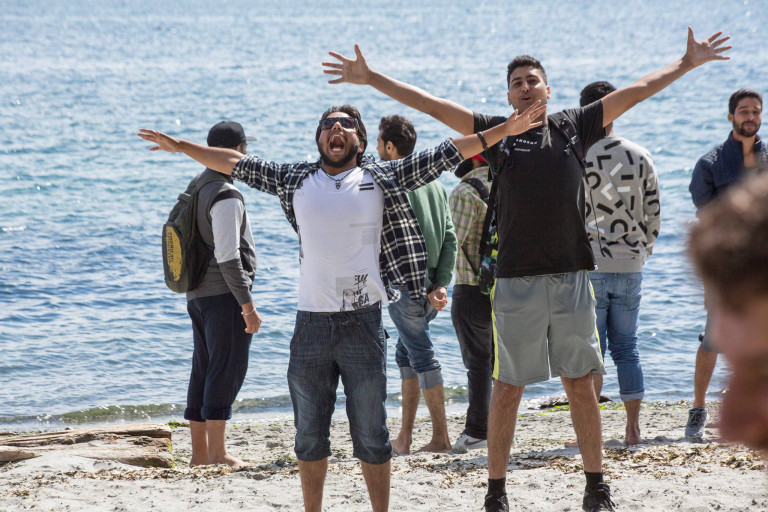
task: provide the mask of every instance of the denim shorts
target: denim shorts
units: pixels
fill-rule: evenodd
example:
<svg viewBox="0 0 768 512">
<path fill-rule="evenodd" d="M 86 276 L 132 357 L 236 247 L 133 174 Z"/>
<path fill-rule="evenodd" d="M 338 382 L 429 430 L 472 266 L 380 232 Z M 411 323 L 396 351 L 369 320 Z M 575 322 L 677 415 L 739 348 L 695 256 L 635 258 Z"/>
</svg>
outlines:
<svg viewBox="0 0 768 512">
<path fill-rule="evenodd" d="M 407 287 L 400 287 L 401 297 L 397 302 L 389 304 L 389 314 L 398 331 L 399 337 L 396 347 L 396 361 L 400 371 L 401 380 L 417 377 L 421 389 L 430 389 L 443 383 L 442 374 L 440 364 L 436 358 L 428 324 L 436 317 L 437 312 L 430 302 L 425 298 L 416 300 L 410 298 Z"/>
<path fill-rule="evenodd" d="M 294 423 L 296 428 L 295 453 L 300 461 L 319 461 L 331 455 L 330 438 L 331 418 L 335 408 L 339 378 L 342 382 L 346 399 L 346 408 L 353 445 L 353 455 L 365 463 L 382 465 L 391 459 L 392 451 L 386 420 L 386 345 L 380 303 L 362 310 L 332 313 L 297 312 L 295 329 L 290 346 L 290 359 L 287 377 L 294 411 Z"/>
</svg>

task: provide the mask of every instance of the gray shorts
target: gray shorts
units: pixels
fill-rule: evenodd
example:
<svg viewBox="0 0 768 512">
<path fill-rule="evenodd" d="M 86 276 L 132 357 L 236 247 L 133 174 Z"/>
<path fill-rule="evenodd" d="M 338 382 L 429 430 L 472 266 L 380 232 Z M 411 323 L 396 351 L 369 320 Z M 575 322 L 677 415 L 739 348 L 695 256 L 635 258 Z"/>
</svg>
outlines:
<svg viewBox="0 0 768 512">
<path fill-rule="evenodd" d="M 699 335 L 699 340 L 701 343 L 701 348 L 705 351 L 714 353 L 719 354 L 719 350 L 716 345 L 713 341 L 710 335 L 710 325 L 709 312 L 707 312 L 705 331 Z"/>
<path fill-rule="evenodd" d="M 494 362 L 493 377 L 502 382 L 519 386 L 545 381 L 553 377 L 579 378 L 593 371 L 600 374 L 605 374 L 596 326 L 595 301 L 587 270 L 568 273 L 523 277 L 497 279 L 492 295 L 494 338 Z"/>
</svg>

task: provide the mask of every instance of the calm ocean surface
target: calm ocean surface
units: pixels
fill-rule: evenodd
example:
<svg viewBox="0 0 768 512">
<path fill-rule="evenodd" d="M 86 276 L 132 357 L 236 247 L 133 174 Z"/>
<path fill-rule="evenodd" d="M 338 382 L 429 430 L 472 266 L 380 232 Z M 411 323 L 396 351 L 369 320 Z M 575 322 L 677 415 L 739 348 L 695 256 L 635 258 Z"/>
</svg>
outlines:
<svg viewBox="0 0 768 512">
<path fill-rule="evenodd" d="M 0 15 L 0 430 L 52 428 L 70 424 L 181 418 L 191 360 L 191 331 L 184 298 L 169 291 L 162 281 L 160 229 L 176 197 L 201 167 L 183 156 L 153 153 L 134 133 L 143 126 L 204 143 L 209 126 L 222 119 L 237 119 L 256 140 L 248 150 L 279 162 L 317 158 L 313 132 L 320 114 L 329 105 L 349 102 L 359 107 L 373 137 L 380 117 L 400 112 L 413 120 L 419 134 L 418 150 L 430 147 L 455 134 L 431 118 L 404 107 L 367 87 L 327 85 L 320 64 L 330 49 L 350 55 L 357 41 L 373 67 L 483 113 L 506 114 L 505 65 L 516 54 L 530 53 L 546 66 L 552 90 L 551 111 L 577 105 L 579 90 L 590 81 L 606 79 L 621 87 L 683 55 L 688 24 L 700 39 L 720 29 L 732 36 L 731 60 L 701 67 L 621 118 L 615 131 L 650 149 L 661 176 L 663 225 L 656 251 L 647 264 L 639 337 L 648 400 L 674 401 L 691 398 L 696 337 L 705 322 L 700 288 L 684 255 L 685 236 L 695 214 L 687 189 L 695 160 L 729 133 L 726 102 L 731 92 L 745 85 L 767 90 L 768 54 L 765 50 L 768 5 L 765 1 L 673 3 L 665 1 L 517 3 L 503 0 L 442 2 L 360 1 L 337 8 L 310 1 L 50 2 L 5 0 Z M 290 415 L 285 376 L 297 298 L 297 240 L 274 197 L 242 187 L 250 214 L 260 262 L 254 297 L 264 322 L 252 345 L 249 369 L 234 418 Z M 463 411 L 466 379 L 448 310 L 431 324 L 453 411 Z M 393 339 L 389 344 L 391 413 L 397 414 L 398 383 Z M 559 380 L 528 387 L 527 398 L 562 392 Z M 609 357 L 605 393 L 618 397 L 615 371 Z M 710 389 L 716 395 L 726 381 L 722 364 Z M 440 179 L 450 189 L 458 182 L 448 174 Z M 385 314 L 390 335 L 397 332 Z"/>
</svg>

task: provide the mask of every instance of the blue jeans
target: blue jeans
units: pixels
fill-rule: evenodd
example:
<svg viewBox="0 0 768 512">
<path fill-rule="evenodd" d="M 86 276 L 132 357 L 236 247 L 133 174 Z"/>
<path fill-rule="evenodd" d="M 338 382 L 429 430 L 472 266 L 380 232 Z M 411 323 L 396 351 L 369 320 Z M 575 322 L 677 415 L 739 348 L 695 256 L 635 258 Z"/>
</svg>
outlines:
<svg viewBox="0 0 768 512">
<path fill-rule="evenodd" d="M 637 328 L 642 287 L 642 273 L 610 273 L 590 272 L 589 277 L 592 284 L 596 301 L 596 310 L 597 326 L 603 357 L 607 347 L 617 369 L 621 401 L 637 400 L 644 398 L 644 380 L 637 347 Z"/>
<path fill-rule="evenodd" d="M 382 464 L 391 459 L 392 451 L 386 421 L 386 346 L 380 304 L 355 311 L 328 313 L 297 312 L 295 329 L 290 346 L 290 357 L 287 378 L 294 411 L 295 437 L 295 452 L 298 459 L 304 461 L 319 461 L 331 455 L 330 442 L 331 419 L 335 406 L 338 383 L 341 377 L 346 398 L 346 408 L 353 445 L 353 455 L 365 463 Z"/>
<path fill-rule="evenodd" d="M 389 313 L 399 333 L 399 337 L 396 347 L 396 361 L 400 370 L 401 379 L 418 377 L 421 389 L 430 389 L 443 383 L 440 364 L 435 357 L 432 341 L 429 332 L 429 323 L 438 313 L 427 299 L 412 300 L 409 296 L 407 287 L 398 287 L 401 293 L 401 299 L 389 305 Z"/>
</svg>

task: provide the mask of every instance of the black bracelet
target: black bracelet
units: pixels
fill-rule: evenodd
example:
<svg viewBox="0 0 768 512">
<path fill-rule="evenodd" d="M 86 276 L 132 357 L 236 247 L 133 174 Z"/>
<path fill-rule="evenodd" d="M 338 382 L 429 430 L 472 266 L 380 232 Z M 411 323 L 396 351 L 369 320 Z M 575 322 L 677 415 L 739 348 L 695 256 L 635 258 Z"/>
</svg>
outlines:
<svg viewBox="0 0 768 512">
<path fill-rule="evenodd" d="M 477 132 L 476 134 L 480 141 L 482 145 L 484 151 L 486 151 L 488 150 L 488 146 L 486 141 L 482 133 L 483 132 Z"/>
</svg>

